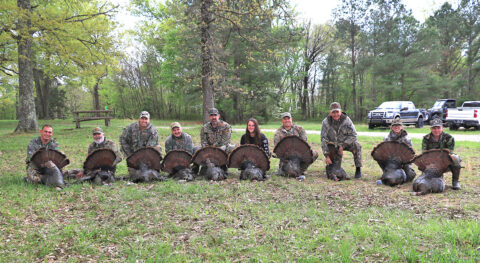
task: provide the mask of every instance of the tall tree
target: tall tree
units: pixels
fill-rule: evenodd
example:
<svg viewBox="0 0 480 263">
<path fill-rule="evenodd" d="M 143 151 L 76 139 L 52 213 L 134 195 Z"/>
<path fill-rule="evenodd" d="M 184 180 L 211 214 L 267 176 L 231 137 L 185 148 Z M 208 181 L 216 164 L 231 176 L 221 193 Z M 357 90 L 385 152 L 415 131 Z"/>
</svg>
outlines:
<svg viewBox="0 0 480 263">
<path fill-rule="evenodd" d="M 365 17 L 369 4 L 369 2 L 365 0 L 343 0 L 335 10 L 335 17 L 337 29 L 337 36 L 347 44 L 350 55 L 350 78 L 352 90 L 352 100 L 354 108 L 354 113 L 355 119 L 358 119 L 359 113 L 357 94 L 357 69 L 358 49 L 360 48 L 358 40 L 362 31 L 365 21 Z"/>
<path fill-rule="evenodd" d="M 16 27 L 18 33 L 15 37 L 18 43 L 18 66 L 19 102 L 20 106 L 17 114 L 19 121 L 15 131 L 34 131 L 38 130 L 38 125 L 34 100 L 33 79 L 33 64 L 32 57 L 33 59 L 32 51 L 33 33 L 31 17 L 32 15 L 32 9 L 30 0 L 17 0 L 18 7 L 19 7 L 18 20 Z"/>
<path fill-rule="evenodd" d="M 464 34 L 466 42 L 466 54 L 467 56 L 465 62 L 467 69 L 467 88 L 464 92 L 463 96 L 469 95 L 474 97 L 478 95 L 478 91 L 474 89 L 475 85 L 475 80 L 480 71 L 480 57 L 479 53 L 480 49 L 480 0 L 462 0 L 459 5 L 459 13 L 461 17 L 462 27 L 462 33 Z"/>
<path fill-rule="evenodd" d="M 326 29 L 319 26 L 315 27 L 312 26 L 310 21 L 305 24 L 304 31 L 305 36 L 304 40 L 303 65 L 303 87 L 302 92 L 300 92 L 301 107 L 303 120 L 306 120 L 307 116 L 307 110 L 308 94 L 311 74 L 310 70 L 318 60 L 319 56 L 326 48 L 329 44 L 330 39 L 328 37 L 329 32 Z M 313 91 L 312 93 L 311 101 L 313 102 Z M 311 85 L 315 86 L 315 82 Z"/>
<path fill-rule="evenodd" d="M 452 8 L 451 4 L 446 2 L 442 6 L 439 10 L 435 11 L 433 16 L 429 17 L 426 22 L 428 26 L 433 27 L 437 33 L 436 38 L 439 43 L 441 57 L 434 69 L 437 75 L 440 77 L 439 86 L 442 96 L 447 98 L 452 96 L 459 95 L 457 81 L 461 73 L 462 61 L 461 50 L 463 43 L 461 31 L 461 21 L 458 12 Z"/>
</svg>

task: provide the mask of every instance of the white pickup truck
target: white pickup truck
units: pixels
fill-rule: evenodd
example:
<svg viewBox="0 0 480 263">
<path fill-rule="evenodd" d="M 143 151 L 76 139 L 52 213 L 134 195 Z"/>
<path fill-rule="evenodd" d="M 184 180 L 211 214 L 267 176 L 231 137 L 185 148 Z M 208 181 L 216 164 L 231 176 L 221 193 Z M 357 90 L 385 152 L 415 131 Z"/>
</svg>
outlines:
<svg viewBox="0 0 480 263">
<path fill-rule="evenodd" d="M 448 109 L 446 118 L 446 122 L 450 129 L 451 130 L 456 130 L 460 127 L 464 127 L 466 129 L 473 127 L 477 130 L 480 130 L 480 101 L 467 101 L 462 104 L 462 107 L 454 109 Z"/>
</svg>

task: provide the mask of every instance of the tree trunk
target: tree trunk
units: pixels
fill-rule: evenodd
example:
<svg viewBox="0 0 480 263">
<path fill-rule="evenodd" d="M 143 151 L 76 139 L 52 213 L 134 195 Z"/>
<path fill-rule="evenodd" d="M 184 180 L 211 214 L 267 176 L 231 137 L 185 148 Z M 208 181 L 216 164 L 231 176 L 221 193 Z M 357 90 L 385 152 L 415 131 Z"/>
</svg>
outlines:
<svg viewBox="0 0 480 263">
<path fill-rule="evenodd" d="M 53 116 L 50 110 L 50 101 L 49 99 L 51 91 L 57 88 L 58 84 L 55 78 L 51 79 L 45 75 L 43 71 L 38 69 L 33 68 L 33 74 L 35 82 L 36 98 L 36 110 L 38 114 L 39 119 L 52 119 Z"/>
<path fill-rule="evenodd" d="M 31 7 L 30 0 L 17 0 L 17 4 L 23 13 L 18 18 L 18 22 L 17 27 L 19 35 L 18 38 L 18 68 L 19 74 L 19 110 L 17 113 L 19 121 L 15 131 L 38 131 L 38 125 L 35 106 L 33 87 L 33 64 L 32 60 L 33 56 L 32 49 L 32 35 L 30 31 L 31 25 L 30 14 L 31 16 Z"/>
<path fill-rule="evenodd" d="M 211 27 L 210 25 L 213 21 L 213 15 L 211 9 L 213 4 L 213 0 L 202 0 L 201 7 L 201 15 L 202 19 L 201 32 L 201 48 L 202 70 L 202 78 L 201 82 L 203 94 L 203 114 L 204 122 L 209 122 L 209 117 L 208 110 L 214 106 L 213 74 L 213 58 L 211 50 L 213 44 L 212 42 Z"/>
<path fill-rule="evenodd" d="M 305 69 L 304 74 L 305 74 L 303 78 L 303 87 L 301 90 L 302 94 L 301 99 L 302 120 L 306 120 L 307 116 L 307 112 L 308 94 L 308 84 L 309 76 L 308 78 L 309 66 L 307 65 L 305 65 Z"/>
<path fill-rule="evenodd" d="M 94 110 L 101 110 L 100 106 L 99 93 L 99 87 L 100 79 L 97 79 L 93 89 L 93 104 Z M 96 113 L 96 116 L 99 116 L 99 113 Z"/>
<path fill-rule="evenodd" d="M 478 54 L 478 50 L 473 56 L 473 50 L 474 46 L 472 37 L 471 36 L 468 38 L 468 42 L 467 61 L 468 72 L 467 79 L 467 88 L 468 92 L 466 93 L 475 98 L 476 94 L 474 87 L 474 83 L 475 75 L 473 71 L 473 65 L 474 57 Z"/>
<path fill-rule="evenodd" d="M 353 115 L 355 120 L 358 120 L 358 109 L 357 100 L 356 81 L 356 66 L 355 47 L 355 30 L 351 30 L 351 53 L 352 73 L 352 90 L 354 109 L 354 115 Z"/>
<path fill-rule="evenodd" d="M 315 118 L 316 114 L 315 109 L 314 95 L 316 84 L 317 67 L 314 67 L 314 70 L 313 81 L 311 85 L 310 94 L 310 111 L 311 113 L 309 117 L 314 118 Z"/>
<path fill-rule="evenodd" d="M 406 99 L 406 95 L 405 80 L 405 73 L 401 73 L 401 99 L 402 101 Z"/>
</svg>

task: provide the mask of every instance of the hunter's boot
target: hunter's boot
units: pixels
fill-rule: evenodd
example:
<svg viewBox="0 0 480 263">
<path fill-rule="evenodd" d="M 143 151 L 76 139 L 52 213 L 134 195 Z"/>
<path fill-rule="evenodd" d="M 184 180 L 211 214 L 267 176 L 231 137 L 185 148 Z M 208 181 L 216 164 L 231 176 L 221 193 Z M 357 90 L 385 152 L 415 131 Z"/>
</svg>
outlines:
<svg viewBox="0 0 480 263">
<path fill-rule="evenodd" d="M 455 190 L 460 190 L 461 188 L 459 183 L 459 179 L 461 167 L 453 167 L 451 168 L 452 174 L 452 189 Z"/>
</svg>

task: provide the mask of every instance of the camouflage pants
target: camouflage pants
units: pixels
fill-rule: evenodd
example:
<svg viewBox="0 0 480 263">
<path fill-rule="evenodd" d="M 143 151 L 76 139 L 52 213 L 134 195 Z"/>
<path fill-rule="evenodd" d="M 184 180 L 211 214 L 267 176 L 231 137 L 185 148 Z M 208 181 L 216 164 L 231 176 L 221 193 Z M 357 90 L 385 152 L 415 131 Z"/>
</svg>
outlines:
<svg viewBox="0 0 480 263">
<path fill-rule="evenodd" d="M 38 173 L 36 169 L 29 164 L 28 163 L 26 168 L 27 174 L 26 181 L 32 183 L 39 183 L 41 182 L 40 178 L 40 174 Z"/>
<path fill-rule="evenodd" d="M 355 166 L 358 167 L 362 167 L 361 147 L 361 146 L 358 141 L 355 141 L 355 142 L 351 144 L 345 145 L 344 146 L 343 150 L 346 151 L 352 152 L 354 158 Z"/>
<path fill-rule="evenodd" d="M 451 158 L 452 158 L 453 164 L 451 165 L 452 167 L 461 168 L 461 161 L 462 161 L 459 155 L 455 154 L 450 154 Z"/>
<path fill-rule="evenodd" d="M 460 174 L 461 166 L 461 161 L 462 161 L 459 155 L 455 154 L 450 154 L 450 155 L 452 158 L 453 164 L 449 167 L 452 173 L 452 177 L 457 177 L 452 179 L 457 180 L 458 180 Z"/>
</svg>

